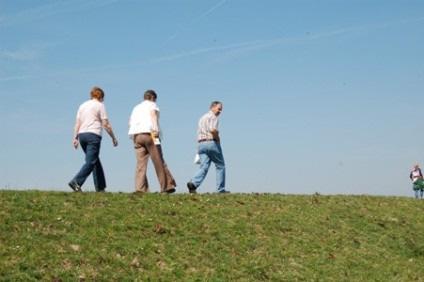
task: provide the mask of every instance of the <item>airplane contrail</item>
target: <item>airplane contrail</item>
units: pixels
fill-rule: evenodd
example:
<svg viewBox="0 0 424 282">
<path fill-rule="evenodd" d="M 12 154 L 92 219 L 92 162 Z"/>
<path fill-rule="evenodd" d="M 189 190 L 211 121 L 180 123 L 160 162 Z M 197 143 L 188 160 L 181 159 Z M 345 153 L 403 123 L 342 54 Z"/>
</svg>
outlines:
<svg viewBox="0 0 424 282">
<path fill-rule="evenodd" d="M 358 32 L 363 32 L 388 28 L 392 26 L 424 21 L 424 17 L 414 18 L 368 25 L 342 28 L 326 31 L 304 35 L 289 37 L 281 37 L 265 40 L 257 40 L 231 44 L 221 46 L 200 48 L 190 50 L 178 53 L 161 56 L 154 58 L 126 64 L 113 65 L 97 67 L 85 68 L 77 70 L 65 71 L 59 73 L 41 74 L 33 75 L 27 74 L 5 77 L 0 77 L 0 81 L 23 80 L 37 77 L 47 77 L 73 73 L 89 73 L 101 70 L 105 71 L 109 70 L 113 70 L 139 66 L 157 64 L 165 62 L 170 62 L 185 58 L 211 53 L 222 52 L 237 54 L 240 52 L 249 52 L 266 48 L 270 48 L 284 44 L 313 41 L 328 38 L 333 38 Z"/>
<path fill-rule="evenodd" d="M 115 3 L 120 0 L 75 0 L 71 1 L 55 1 L 55 2 L 39 6 L 20 11 L 12 15 L 3 15 L 0 19 L 0 26 L 12 26 L 31 22 L 39 20 L 59 14 L 64 13 L 79 11 L 105 6 Z"/>
<path fill-rule="evenodd" d="M 222 6 L 227 2 L 227 0 L 223 0 L 218 3 L 210 8 L 206 11 L 193 19 L 186 25 L 182 26 L 175 31 L 163 44 L 163 46 L 175 39 L 182 31 L 183 30 L 192 25 L 200 21 L 211 14 L 216 10 Z"/>
</svg>

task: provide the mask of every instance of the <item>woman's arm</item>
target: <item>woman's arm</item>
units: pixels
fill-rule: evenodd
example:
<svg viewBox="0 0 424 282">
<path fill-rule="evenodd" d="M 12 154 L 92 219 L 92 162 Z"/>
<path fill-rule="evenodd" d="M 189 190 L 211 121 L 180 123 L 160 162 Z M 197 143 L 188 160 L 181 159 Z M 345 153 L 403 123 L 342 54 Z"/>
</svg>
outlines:
<svg viewBox="0 0 424 282">
<path fill-rule="evenodd" d="M 102 120 L 102 125 L 103 127 L 109 135 L 111 137 L 113 145 L 114 146 L 116 147 L 118 144 L 118 142 L 115 136 L 111 125 L 107 118 Z"/>
</svg>

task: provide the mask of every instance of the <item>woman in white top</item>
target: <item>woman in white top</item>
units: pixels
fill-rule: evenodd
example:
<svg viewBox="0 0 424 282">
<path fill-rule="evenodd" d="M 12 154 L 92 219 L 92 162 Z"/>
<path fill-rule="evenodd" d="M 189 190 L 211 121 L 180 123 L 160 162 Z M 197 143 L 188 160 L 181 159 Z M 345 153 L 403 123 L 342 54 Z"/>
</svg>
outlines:
<svg viewBox="0 0 424 282">
<path fill-rule="evenodd" d="M 113 146 L 117 147 L 118 143 L 113 132 L 111 124 L 109 123 L 105 107 L 103 103 L 104 99 L 104 91 L 98 87 L 93 87 L 90 93 L 91 99 L 81 104 L 78 110 L 74 130 L 73 145 L 76 150 L 80 144 L 85 154 L 85 163 L 77 174 L 68 184 L 74 191 L 79 192 L 81 191 L 81 187 L 89 175 L 93 172 L 93 177 L 95 188 L 97 192 L 104 192 L 106 187 L 106 183 L 103 169 L 99 157 L 100 148 L 102 136 L 102 129 L 105 129 L 112 139 Z"/>
</svg>

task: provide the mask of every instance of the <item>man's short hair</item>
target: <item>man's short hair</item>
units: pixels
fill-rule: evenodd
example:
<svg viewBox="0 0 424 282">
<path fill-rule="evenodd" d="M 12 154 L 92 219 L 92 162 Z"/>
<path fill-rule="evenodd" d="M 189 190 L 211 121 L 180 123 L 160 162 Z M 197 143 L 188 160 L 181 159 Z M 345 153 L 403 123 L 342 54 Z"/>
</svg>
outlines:
<svg viewBox="0 0 424 282">
<path fill-rule="evenodd" d="M 94 98 L 98 100 L 104 99 L 104 92 L 100 87 L 94 86 L 96 87 L 93 87 L 90 93 L 92 99 L 93 98 Z"/>
<path fill-rule="evenodd" d="M 144 100 L 155 100 L 157 99 L 157 95 L 155 91 L 153 90 L 149 90 L 151 89 L 147 90 L 146 90 L 144 94 Z"/>
<path fill-rule="evenodd" d="M 222 105 L 222 102 L 218 101 L 213 101 L 210 106 L 210 110 L 211 109 L 217 105 L 221 105 L 220 104 Z"/>
</svg>

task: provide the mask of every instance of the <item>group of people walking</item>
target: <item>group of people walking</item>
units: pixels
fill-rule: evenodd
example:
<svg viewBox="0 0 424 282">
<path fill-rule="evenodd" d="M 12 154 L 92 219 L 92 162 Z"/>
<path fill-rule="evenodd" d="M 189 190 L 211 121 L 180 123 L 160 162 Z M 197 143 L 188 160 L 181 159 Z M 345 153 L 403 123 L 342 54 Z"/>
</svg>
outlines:
<svg viewBox="0 0 424 282">
<path fill-rule="evenodd" d="M 152 160 L 160 186 L 160 192 L 165 193 L 175 193 L 177 184 L 164 159 L 161 142 L 161 133 L 159 121 L 159 108 L 156 103 L 157 93 L 153 90 L 147 90 L 144 94 L 144 100 L 133 108 L 129 121 L 129 135 L 133 141 L 137 163 L 135 173 L 135 191 L 140 193 L 149 192 L 149 183 L 146 175 L 148 159 Z M 92 174 L 95 188 L 97 192 L 104 192 L 106 188 L 106 181 L 102 165 L 99 157 L 103 128 L 108 133 L 112 140 L 113 146 L 117 146 L 118 142 L 108 118 L 104 103 L 105 93 L 100 87 L 93 87 L 90 93 L 90 100 L 81 104 L 77 112 L 72 143 L 75 149 L 80 145 L 85 154 L 85 162 L 79 171 L 69 183 L 70 188 L 76 192 L 82 192 L 82 186 L 90 174 Z M 224 108 L 221 101 L 213 101 L 210 106 L 209 111 L 200 118 L 198 125 L 197 139 L 198 143 L 199 169 L 187 185 L 189 193 L 195 193 L 205 178 L 211 164 L 214 163 L 216 167 L 218 193 L 230 193 L 225 188 L 225 163 L 221 146 L 219 130 L 219 116 Z"/>
<path fill-rule="evenodd" d="M 133 108 L 129 121 L 129 135 L 133 141 L 137 163 L 135 173 L 135 191 L 143 193 L 149 192 L 149 183 L 146 175 L 148 160 L 152 160 L 160 186 L 160 192 L 165 193 L 175 193 L 177 184 L 164 159 L 161 143 L 161 132 L 159 122 L 159 108 L 156 103 L 157 93 L 153 90 L 147 90 L 144 94 L 144 100 Z M 103 129 L 108 133 L 112 140 L 113 146 L 117 146 L 118 142 L 108 118 L 104 103 L 105 93 L 100 87 L 93 87 L 90 93 L 91 99 L 81 104 L 77 112 L 72 144 L 76 150 L 80 145 L 85 154 L 85 162 L 79 171 L 69 183 L 70 188 L 77 192 L 82 192 L 81 188 L 90 174 L 92 174 L 95 188 L 97 192 L 104 192 L 106 188 L 106 181 L 102 165 L 99 156 Z M 212 162 L 216 167 L 216 190 L 220 193 L 230 193 L 225 188 L 225 163 L 221 146 L 219 130 L 219 116 L 224 108 L 221 101 L 213 101 L 210 106 L 209 111 L 200 118 L 197 132 L 199 169 L 187 184 L 189 193 L 195 193 L 205 178 Z M 424 198 L 424 178 L 420 166 L 415 164 L 409 175 L 416 198 Z"/>
</svg>

